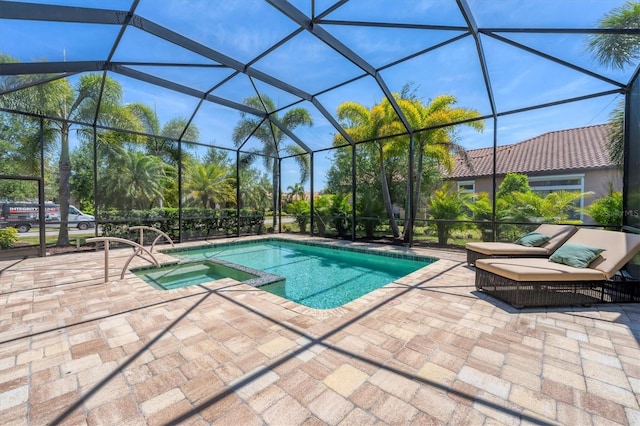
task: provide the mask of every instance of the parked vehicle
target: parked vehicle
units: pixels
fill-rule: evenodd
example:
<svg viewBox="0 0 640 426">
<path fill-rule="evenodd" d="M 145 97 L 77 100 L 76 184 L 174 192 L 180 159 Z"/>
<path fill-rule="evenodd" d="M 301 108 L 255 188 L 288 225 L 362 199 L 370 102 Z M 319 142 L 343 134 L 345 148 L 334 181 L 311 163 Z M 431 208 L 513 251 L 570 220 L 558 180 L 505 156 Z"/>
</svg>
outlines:
<svg viewBox="0 0 640 426">
<path fill-rule="evenodd" d="M 39 206 L 37 203 L 23 202 L 4 202 L 0 204 L 0 228 L 9 227 L 14 227 L 21 233 L 27 232 L 33 227 L 39 226 Z M 69 226 L 74 226 L 81 230 L 86 230 L 95 226 L 95 220 L 94 216 L 85 214 L 71 204 L 69 207 L 68 222 Z M 59 226 L 60 222 L 60 208 L 59 204 L 49 203 L 45 203 L 45 221 L 48 225 L 55 226 Z"/>
</svg>

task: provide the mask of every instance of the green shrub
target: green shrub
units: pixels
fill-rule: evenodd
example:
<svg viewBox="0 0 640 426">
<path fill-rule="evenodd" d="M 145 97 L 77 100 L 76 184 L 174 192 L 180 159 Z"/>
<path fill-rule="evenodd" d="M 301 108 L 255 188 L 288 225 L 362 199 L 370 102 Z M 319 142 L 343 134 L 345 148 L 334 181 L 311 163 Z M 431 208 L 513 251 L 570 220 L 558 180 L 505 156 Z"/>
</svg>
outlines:
<svg viewBox="0 0 640 426">
<path fill-rule="evenodd" d="M 307 225 L 310 219 L 310 205 L 309 201 L 305 200 L 295 200 L 287 205 L 285 208 L 285 212 L 293 216 L 295 221 L 299 225 L 301 234 L 306 232 Z"/>
<path fill-rule="evenodd" d="M 585 213 L 600 225 L 611 225 L 622 226 L 623 218 L 623 212 L 622 193 L 611 188 L 610 189 L 609 195 L 598 199 L 585 209 Z"/>
<path fill-rule="evenodd" d="M 443 245 L 447 243 L 453 231 L 460 228 L 464 225 L 456 221 L 466 220 L 467 218 L 464 211 L 467 195 L 460 190 L 455 191 L 452 183 L 447 183 L 440 189 L 434 191 L 428 203 L 430 219 L 436 220 L 434 224 L 438 237 L 438 243 Z"/>
<path fill-rule="evenodd" d="M 13 247 L 18 240 L 18 232 L 16 228 L 10 227 L 0 229 L 0 249 L 8 249 Z"/>
</svg>

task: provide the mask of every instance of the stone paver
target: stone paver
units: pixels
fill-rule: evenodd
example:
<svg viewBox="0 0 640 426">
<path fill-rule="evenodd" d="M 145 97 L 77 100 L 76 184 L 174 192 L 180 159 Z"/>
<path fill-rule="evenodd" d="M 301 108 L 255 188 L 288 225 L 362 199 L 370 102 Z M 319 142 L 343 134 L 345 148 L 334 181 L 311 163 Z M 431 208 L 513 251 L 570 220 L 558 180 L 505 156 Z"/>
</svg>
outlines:
<svg viewBox="0 0 640 426">
<path fill-rule="evenodd" d="M 323 382 L 330 388 L 341 395 L 347 397 L 349 396 L 369 378 L 368 374 L 350 365 L 346 364 L 341 366 L 328 376 Z"/>
<path fill-rule="evenodd" d="M 131 250 L 111 250 L 111 282 L 103 283 L 103 253 L 87 252 L 0 263 L 0 424 L 155 424 L 338 425 L 399 424 L 640 424 L 640 306 L 633 304 L 527 310 L 517 310 L 474 290 L 474 270 L 466 265 L 462 250 L 406 249 L 394 246 L 367 246 L 390 252 L 406 250 L 440 258 L 437 262 L 342 307 L 324 311 L 307 308 L 229 279 L 170 291 L 157 291 L 128 272 L 122 281 L 118 275 Z M 168 254 L 158 254 L 162 262 L 173 260 Z M 131 267 L 147 265 L 143 260 L 135 259 Z M 344 241 L 326 241 L 330 244 L 351 245 Z"/>
</svg>

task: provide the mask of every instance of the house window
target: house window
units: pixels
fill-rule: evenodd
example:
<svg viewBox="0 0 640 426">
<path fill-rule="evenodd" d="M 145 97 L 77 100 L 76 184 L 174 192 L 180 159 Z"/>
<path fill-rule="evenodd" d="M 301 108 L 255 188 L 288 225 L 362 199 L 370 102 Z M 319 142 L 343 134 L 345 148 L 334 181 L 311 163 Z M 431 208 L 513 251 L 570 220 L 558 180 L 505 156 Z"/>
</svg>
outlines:
<svg viewBox="0 0 640 426">
<path fill-rule="evenodd" d="M 562 191 L 577 192 L 584 193 L 584 174 L 576 174 L 574 175 L 535 176 L 529 176 L 529 184 L 532 190 L 536 192 L 541 196 L 545 196 L 553 192 Z M 580 199 L 576 200 L 576 211 L 571 215 L 570 219 L 583 219 L 583 215 L 579 212 L 584 206 L 584 197 L 580 197 Z"/>
<path fill-rule="evenodd" d="M 457 184 L 457 189 L 463 193 L 475 193 L 475 181 L 458 181 Z"/>
</svg>

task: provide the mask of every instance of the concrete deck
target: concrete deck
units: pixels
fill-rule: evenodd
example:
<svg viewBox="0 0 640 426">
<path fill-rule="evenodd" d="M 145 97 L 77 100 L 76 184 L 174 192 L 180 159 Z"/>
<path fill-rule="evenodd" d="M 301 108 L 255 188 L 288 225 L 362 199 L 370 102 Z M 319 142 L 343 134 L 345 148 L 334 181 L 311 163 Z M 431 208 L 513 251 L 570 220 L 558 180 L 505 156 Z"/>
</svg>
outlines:
<svg viewBox="0 0 640 426">
<path fill-rule="evenodd" d="M 420 249 L 411 252 L 439 257 L 436 263 L 340 308 L 326 311 L 312 310 L 229 279 L 171 291 L 157 291 L 128 272 L 120 281 L 120 271 L 131 249 L 111 250 L 110 282 L 104 284 L 104 252 L 89 252 L 0 262 L 0 425 L 137 425 L 142 424 L 285 425 L 450 424 L 454 425 L 535 424 L 591 425 L 640 424 L 640 308 L 638 304 L 518 310 L 474 290 L 474 269 L 466 266 L 464 252 Z M 398 247 L 382 247 L 381 250 L 405 250 Z M 134 266 L 147 264 L 136 258 Z"/>
</svg>

